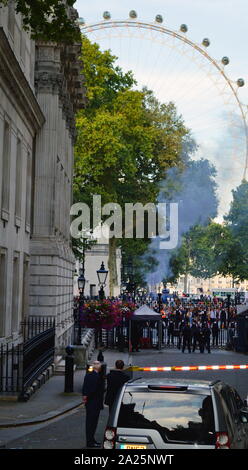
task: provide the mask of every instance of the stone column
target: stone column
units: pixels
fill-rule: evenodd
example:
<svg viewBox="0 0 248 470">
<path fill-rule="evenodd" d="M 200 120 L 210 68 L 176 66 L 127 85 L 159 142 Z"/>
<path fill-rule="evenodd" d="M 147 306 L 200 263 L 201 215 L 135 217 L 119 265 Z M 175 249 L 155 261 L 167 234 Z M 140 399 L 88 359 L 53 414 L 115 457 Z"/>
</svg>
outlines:
<svg viewBox="0 0 248 470">
<path fill-rule="evenodd" d="M 67 235 L 68 226 L 70 222 L 69 209 L 66 203 L 66 192 L 65 183 L 67 176 L 66 169 L 68 165 L 67 159 L 73 154 L 73 143 L 68 124 L 72 118 L 70 102 L 67 89 L 67 83 L 61 60 L 62 47 L 52 43 L 38 43 L 36 47 L 36 64 L 35 83 L 37 98 L 46 120 L 41 132 L 37 135 L 36 144 L 34 180 L 34 206 L 31 248 L 31 297 L 30 314 L 37 315 L 56 315 L 56 322 L 57 348 L 65 346 L 64 342 L 72 325 L 72 308 L 73 288 L 68 292 L 69 280 L 74 269 L 74 257 L 70 247 Z M 69 154 L 67 148 L 66 142 L 69 141 L 70 151 Z M 70 179 L 70 191 L 72 183 Z M 71 302 L 67 300 L 71 298 Z"/>
</svg>

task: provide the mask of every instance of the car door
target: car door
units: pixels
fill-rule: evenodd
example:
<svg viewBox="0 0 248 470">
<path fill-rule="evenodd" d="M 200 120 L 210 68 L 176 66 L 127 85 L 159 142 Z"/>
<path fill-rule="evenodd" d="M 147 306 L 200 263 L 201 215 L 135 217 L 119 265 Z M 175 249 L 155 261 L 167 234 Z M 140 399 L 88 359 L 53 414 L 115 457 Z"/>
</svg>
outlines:
<svg viewBox="0 0 248 470">
<path fill-rule="evenodd" d="M 241 415 L 241 410 L 245 408 L 243 400 L 241 398 L 236 390 L 237 389 L 232 388 L 231 393 L 232 400 L 237 413 L 237 419 L 240 431 L 241 436 L 244 443 L 244 448 L 248 448 L 248 423 L 246 423 L 242 422 Z"/>
<path fill-rule="evenodd" d="M 221 395 L 223 399 L 226 406 L 224 406 L 225 410 L 224 411 L 227 424 L 229 430 L 230 440 L 230 444 L 231 448 L 236 449 L 240 449 L 245 448 L 245 444 L 243 432 L 242 425 L 236 403 L 235 402 L 232 390 L 230 386 L 226 386 L 221 390 Z"/>
</svg>

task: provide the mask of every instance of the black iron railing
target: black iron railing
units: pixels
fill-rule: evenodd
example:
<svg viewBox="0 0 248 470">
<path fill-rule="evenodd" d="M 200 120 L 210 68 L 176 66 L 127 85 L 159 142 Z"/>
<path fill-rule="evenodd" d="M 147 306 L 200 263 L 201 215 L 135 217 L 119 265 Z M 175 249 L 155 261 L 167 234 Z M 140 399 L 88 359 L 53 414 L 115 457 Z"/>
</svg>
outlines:
<svg viewBox="0 0 248 470">
<path fill-rule="evenodd" d="M 37 317 L 35 322 L 35 318 L 27 319 L 22 323 L 24 342 L 20 344 L 0 344 L 0 393 L 8 393 L 18 394 L 20 398 L 25 398 L 27 389 L 31 386 L 34 380 L 53 363 L 55 350 L 55 319 L 51 317 L 44 317 L 46 318 Z"/>
<path fill-rule="evenodd" d="M 5 345 L 1 344 L 0 349 L 0 393 L 16 393 L 21 391 L 22 387 L 22 370 L 23 348 L 23 344 L 14 345 L 7 344 Z"/>
<path fill-rule="evenodd" d="M 53 363 L 54 359 L 55 345 L 55 328 L 53 327 L 41 333 L 24 343 L 23 348 L 23 376 L 22 393 L 25 393 L 27 389 L 38 376 Z"/>
<path fill-rule="evenodd" d="M 25 343 L 28 339 L 29 340 L 43 332 L 55 326 L 55 317 L 53 316 L 30 316 L 26 318 L 21 322 L 23 340 Z"/>
<path fill-rule="evenodd" d="M 104 330 L 104 329 L 95 332 L 95 343 L 97 348 L 101 344 L 108 348 L 116 348 L 121 351 L 128 347 L 129 343 L 129 323 L 127 322 L 122 325 L 109 330 Z M 215 349 L 229 347 L 230 349 L 234 348 L 233 338 L 235 338 L 237 334 L 237 328 L 220 328 L 217 335 L 210 335 L 210 346 Z M 153 326 L 140 327 L 138 342 L 140 348 L 157 348 L 159 340 L 158 335 L 158 329 Z M 180 349 L 182 346 L 182 331 L 175 329 L 171 332 L 168 327 L 163 325 L 162 330 L 162 348 L 176 348 Z M 199 347 L 198 343 L 196 347 Z"/>
</svg>

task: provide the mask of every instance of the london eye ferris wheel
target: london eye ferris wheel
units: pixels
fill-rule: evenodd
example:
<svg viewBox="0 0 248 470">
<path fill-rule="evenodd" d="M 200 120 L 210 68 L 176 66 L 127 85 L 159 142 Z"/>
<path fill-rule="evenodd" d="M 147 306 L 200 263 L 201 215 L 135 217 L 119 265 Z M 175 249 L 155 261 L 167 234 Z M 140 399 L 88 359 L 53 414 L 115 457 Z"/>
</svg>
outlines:
<svg viewBox="0 0 248 470">
<path fill-rule="evenodd" d="M 162 102 L 174 102 L 178 111 L 182 116 L 193 137 L 198 145 L 198 149 L 194 158 L 207 158 L 214 164 L 217 170 L 217 181 L 219 188 L 219 210 L 221 216 L 228 211 L 227 203 L 231 201 L 231 190 L 241 183 L 242 179 L 247 179 L 248 169 L 248 106 L 244 104 L 240 91 L 245 85 L 244 79 L 240 77 L 232 80 L 226 72 L 231 59 L 226 55 L 217 60 L 208 53 L 212 42 L 205 36 L 199 43 L 190 39 L 187 24 L 182 24 L 177 31 L 165 26 L 162 15 L 158 14 L 152 22 L 139 20 L 136 10 L 131 10 L 127 19 L 122 20 L 112 19 L 110 12 L 104 11 L 102 20 L 88 24 L 82 17 L 78 20 L 81 32 L 93 42 L 97 42 L 102 50 L 110 49 L 112 54 L 118 57 L 117 64 L 125 71 L 132 70 L 139 89 L 143 87 L 153 90 L 156 97 Z"/>
</svg>

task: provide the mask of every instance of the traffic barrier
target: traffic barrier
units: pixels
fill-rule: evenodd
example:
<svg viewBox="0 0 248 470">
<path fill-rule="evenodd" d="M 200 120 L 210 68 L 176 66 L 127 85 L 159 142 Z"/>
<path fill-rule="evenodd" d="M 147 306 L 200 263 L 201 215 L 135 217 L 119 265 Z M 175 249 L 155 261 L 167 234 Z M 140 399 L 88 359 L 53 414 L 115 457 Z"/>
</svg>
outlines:
<svg viewBox="0 0 248 470">
<path fill-rule="evenodd" d="M 213 365 L 191 366 L 175 366 L 153 367 L 144 367 L 134 366 L 130 366 L 125 370 L 136 372 L 136 371 L 153 372 L 159 372 L 182 371 L 197 371 L 220 370 L 244 370 L 248 369 L 248 364 L 242 364 L 240 365 Z"/>
</svg>

